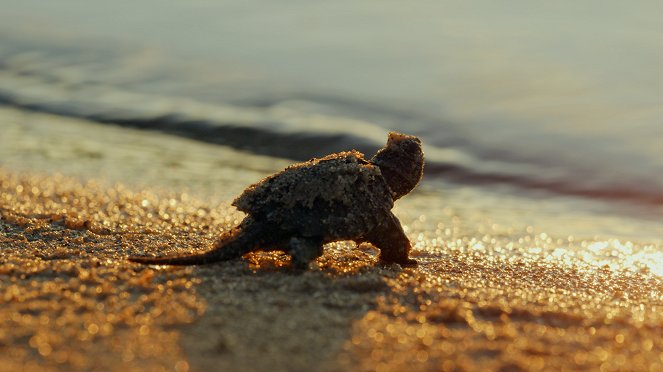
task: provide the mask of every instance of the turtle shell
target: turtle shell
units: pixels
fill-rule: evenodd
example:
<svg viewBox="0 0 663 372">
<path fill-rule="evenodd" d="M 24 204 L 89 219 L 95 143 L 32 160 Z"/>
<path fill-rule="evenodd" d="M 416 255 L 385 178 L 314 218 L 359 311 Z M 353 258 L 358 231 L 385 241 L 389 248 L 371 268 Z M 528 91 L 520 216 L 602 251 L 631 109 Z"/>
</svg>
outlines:
<svg viewBox="0 0 663 372">
<path fill-rule="evenodd" d="M 351 151 L 329 155 L 325 157 L 294 165 L 247 188 L 233 203 L 237 208 L 264 223 L 272 224 L 294 235 L 321 238 L 325 241 L 329 241 L 361 237 L 374 228 L 389 215 L 394 202 L 391 191 L 387 185 L 378 167 L 365 160 L 361 152 Z"/>
</svg>

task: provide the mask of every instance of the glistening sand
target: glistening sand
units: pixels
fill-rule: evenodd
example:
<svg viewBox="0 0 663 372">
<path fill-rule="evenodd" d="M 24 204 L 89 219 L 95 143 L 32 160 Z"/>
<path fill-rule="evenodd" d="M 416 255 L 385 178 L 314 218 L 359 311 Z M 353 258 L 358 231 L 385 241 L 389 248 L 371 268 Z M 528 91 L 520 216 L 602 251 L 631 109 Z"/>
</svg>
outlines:
<svg viewBox="0 0 663 372">
<path fill-rule="evenodd" d="M 220 232 L 236 224 L 242 216 L 229 206 L 230 199 L 247 185 L 287 165 L 289 161 L 257 156 L 164 135 L 115 128 L 51 116 L 0 108 L 3 132 L 0 138 L 0 302 L 0 369 L 87 370 L 302 370 L 535 370 L 542 369 L 663 370 L 663 263 L 660 223 L 612 214 L 574 210 L 574 200 L 521 198 L 479 189 L 447 187 L 443 195 L 423 188 L 400 201 L 396 210 L 415 245 L 414 257 L 421 262 L 418 268 L 380 267 L 371 245 L 331 244 L 310 271 L 298 276 L 287 268 L 289 258 L 278 253 L 249 255 L 244 259 L 210 266 L 185 268 L 147 267 L 128 263 L 125 256 L 150 252 L 170 254 L 204 250 Z"/>
</svg>

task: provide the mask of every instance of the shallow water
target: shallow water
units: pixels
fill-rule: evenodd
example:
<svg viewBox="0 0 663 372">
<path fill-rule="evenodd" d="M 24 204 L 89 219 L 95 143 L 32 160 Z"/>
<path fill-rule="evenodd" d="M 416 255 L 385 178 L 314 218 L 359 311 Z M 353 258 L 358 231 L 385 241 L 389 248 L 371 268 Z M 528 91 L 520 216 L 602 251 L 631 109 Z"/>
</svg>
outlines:
<svg viewBox="0 0 663 372">
<path fill-rule="evenodd" d="M 657 15 L 663 10 L 658 2 L 639 1 L 637 6 L 594 2 L 579 4 L 472 3 L 426 2 L 411 7 L 395 3 L 346 2 L 325 4 L 291 1 L 275 3 L 198 1 L 184 5 L 145 1 L 134 3 L 130 9 L 114 3 L 92 5 L 83 1 L 49 4 L 30 1 L 3 4 L 0 33 L 0 100 L 9 105 L 143 128 L 153 128 L 275 156 L 302 159 L 352 147 L 370 153 L 383 142 L 385 128 L 421 135 L 426 145 L 429 164 L 426 175 L 472 184 L 506 184 L 521 189 L 534 189 L 635 203 L 639 206 L 663 203 L 663 154 L 660 146 L 663 80 L 657 68 L 663 63 L 663 32 Z"/>
</svg>

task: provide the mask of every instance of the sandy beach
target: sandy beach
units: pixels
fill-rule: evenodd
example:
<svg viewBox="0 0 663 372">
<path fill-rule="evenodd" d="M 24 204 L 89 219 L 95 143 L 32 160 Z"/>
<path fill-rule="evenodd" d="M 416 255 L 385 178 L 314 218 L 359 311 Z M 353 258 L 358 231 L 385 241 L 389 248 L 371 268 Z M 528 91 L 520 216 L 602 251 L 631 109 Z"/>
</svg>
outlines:
<svg viewBox="0 0 663 372">
<path fill-rule="evenodd" d="M 659 222 L 620 215 L 573 210 L 575 201 L 561 198 L 537 202 L 483 190 L 448 186 L 441 197 L 424 186 L 398 203 L 395 209 L 414 245 L 413 257 L 420 262 L 417 268 L 378 265 L 376 248 L 343 242 L 326 245 L 324 254 L 305 274 L 291 271 L 288 257 L 278 253 L 251 253 L 240 260 L 200 267 L 149 267 L 127 262 L 127 255 L 188 253 L 207 249 L 219 234 L 237 224 L 242 217 L 229 203 L 244 187 L 290 164 L 289 160 L 269 158 L 153 132 L 144 132 L 0 107 L 0 303 L 0 370 L 227 370 L 260 371 L 604 370 L 663 371 L 663 272 Z"/>
</svg>

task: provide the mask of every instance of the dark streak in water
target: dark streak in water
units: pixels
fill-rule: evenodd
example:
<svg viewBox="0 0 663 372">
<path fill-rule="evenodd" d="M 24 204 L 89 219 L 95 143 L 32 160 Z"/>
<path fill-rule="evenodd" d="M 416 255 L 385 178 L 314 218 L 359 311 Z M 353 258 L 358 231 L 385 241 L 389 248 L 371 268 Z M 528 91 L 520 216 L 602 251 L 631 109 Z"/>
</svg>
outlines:
<svg viewBox="0 0 663 372">
<path fill-rule="evenodd" d="M 380 146 L 364 138 L 340 133 L 336 134 L 327 134 L 311 132 L 291 133 L 282 133 L 270 130 L 270 123 L 259 123 L 254 128 L 231 123 L 216 123 L 190 118 L 185 115 L 177 113 L 166 114 L 154 117 L 127 117 L 120 115 L 116 116 L 106 113 L 94 113 L 84 114 L 79 111 L 65 107 L 55 108 L 48 104 L 32 102 L 20 102 L 5 92 L 0 92 L 0 104 L 16 107 L 27 110 L 80 118 L 97 122 L 146 130 L 153 130 L 214 144 L 225 145 L 259 154 L 282 157 L 301 161 L 333 152 L 353 148 L 370 155 Z M 503 184 L 563 194 L 602 199 L 622 200 L 648 204 L 663 204 L 663 195 L 656 193 L 647 193 L 642 190 L 634 190 L 622 188 L 590 189 L 580 188 L 568 183 L 542 181 L 532 177 L 475 169 L 465 164 L 456 164 L 439 159 L 428 159 L 426 165 L 426 178 L 442 177 L 446 180 L 463 184 L 490 186 L 494 184 Z"/>
</svg>

